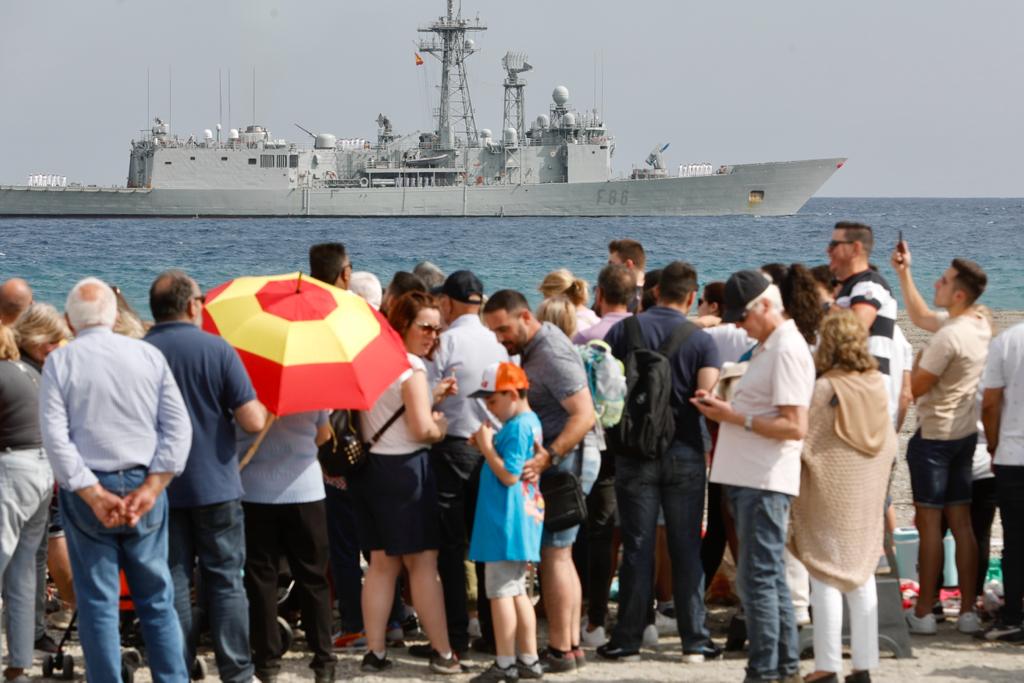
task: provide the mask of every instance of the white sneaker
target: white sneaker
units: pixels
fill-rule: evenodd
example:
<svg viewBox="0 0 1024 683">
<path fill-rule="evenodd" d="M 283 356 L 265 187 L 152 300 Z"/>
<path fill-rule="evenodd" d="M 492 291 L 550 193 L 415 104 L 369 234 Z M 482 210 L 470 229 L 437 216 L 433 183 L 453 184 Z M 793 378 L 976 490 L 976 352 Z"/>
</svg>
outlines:
<svg viewBox="0 0 1024 683">
<path fill-rule="evenodd" d="M 929 613 L 922 617 L 917 617 L 914 613 L 914 609 L 910 609 L 905 612 L 905 616 L 910 632 L 914 634 L 923 635 L 933 635 L 937 633 L 937 628 L 934 614 Z"/>
<path fill-rule="evenodd" d="M 972 634 L 982 631 L 982 626 L 980 618 L 976 612 L 970 611 L 959 615 L 956 626 L 958 631 L 965 634 Z"/>
<path fill-rule="evenodd" d="M 678 635 L 678 627 L 676 619 L 668 617 L 655 610 L 655 622 L 654 624 L 657 629 L 659 636 L 672 635 Z"/>
<path fill-rule="evenodd" d="M 589 632 L 585 627 L 581 631 L 581 641 L 582 645 L 591 648 L 595 648 L 605 644 L 608 642 L 604 626 L 600 626 Z"/>
<path fill-rule="evenodd" d="M 659 636 L 657 628 L 653 623 L 644 628 L 642 639 L 642 646 L 648 648 L 655 648 L 658 646 Z"/>
</svg>

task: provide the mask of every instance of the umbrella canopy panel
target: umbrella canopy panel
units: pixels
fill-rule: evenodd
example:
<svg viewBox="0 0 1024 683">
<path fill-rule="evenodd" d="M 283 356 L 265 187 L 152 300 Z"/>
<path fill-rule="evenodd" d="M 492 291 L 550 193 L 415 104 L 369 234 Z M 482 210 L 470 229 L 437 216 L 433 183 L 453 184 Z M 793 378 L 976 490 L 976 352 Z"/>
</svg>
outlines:
<svg viewBox="0 0 1024 683">
<path fill-rule="evenodd" d="M 220 335 L 237 350 L 250 375 L 259 397 L 272 413 L 279 415 L 310 410 L 343 408 L 369 409 L 383 391 L 409 366 L 401 339 L 380 315 L 360 297 L 297 273 L 279 276 L 239 278 L 214 289 L 207 296 L 203 322 L 204 329 Z"/>
</svg>

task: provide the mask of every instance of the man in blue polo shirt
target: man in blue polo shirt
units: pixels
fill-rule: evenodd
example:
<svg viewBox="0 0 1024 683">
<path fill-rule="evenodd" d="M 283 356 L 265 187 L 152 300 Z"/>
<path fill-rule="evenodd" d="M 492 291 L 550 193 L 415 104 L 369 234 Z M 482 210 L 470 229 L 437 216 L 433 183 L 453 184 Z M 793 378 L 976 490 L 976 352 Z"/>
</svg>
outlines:
<svg viewBox="0 0 1024 683">
<path fill-rule="evenodd" d="M 656 531 L 659 507 L 663 508 L 672 562 L 672 586 L 685 662 L 701 662 L 719 657 L 722 651 L 712 642 L 705 622 L 704 579 L 700 556 L 701 532 L 706 486 L 706 470 L 700 414 L 688 401 L 699 390 L 709 391 L 718 379 L 720 364 L 718 351 L 713 339 L 685 318 L 697 298 L 697 272 L 687 263 L 675 260 L 662 270 L 658 287 L 657 305 L 635 316 L 616 323 L 605 336 L 614 356 L 624 361 L 640 342 L 633 343 L 630 326 L 638 326 L 643 345 L 666 354 L 671 369 L 672 391 L 670 400 L 676 431 L 668 450 L 658 459 L 645 459 L 619 454 L 615 461 L 615 486 L 623 543 L 618 620 L 610 641 L 596 650 L 605 659 L 628 661 L 636 660 L 652 599 Z"/>
<path fill-rule="evenodd" d="M 241 575 L 245 560 L 245 537 L 241 503 L 242 489 L 235 447 L 234 422 L 248 432 L 260 432 L 267 415 L 235 350 L 223 339 L 199 330 L 203 299 L 196 282 L 180 271 L 168 271 L 159 275 L 150 288 L 150 308 L 157 324 L 144 339 L 163 352 L 180 389 L 193 426 L 192 444 L 185 471 L 167 487 L 169 506 L 169 559 L 175 591 L 175 605 L 185 638 L 185 659 L 190 670 L 195 660 L 196 634 L 193 628 L 190 586 L 197 560 L 213 640 L 218 672 L 222 681 L 251 681 L 254 672 L 249 645 L 249 607 Z"/>
</svg>

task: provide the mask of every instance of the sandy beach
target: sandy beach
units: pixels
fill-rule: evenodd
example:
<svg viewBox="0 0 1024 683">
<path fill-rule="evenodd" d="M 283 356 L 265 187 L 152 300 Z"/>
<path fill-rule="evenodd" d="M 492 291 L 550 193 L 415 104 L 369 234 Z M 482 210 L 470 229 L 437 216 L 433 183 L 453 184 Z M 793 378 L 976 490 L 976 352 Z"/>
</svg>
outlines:
<svg viewBox="0 0 1024 683">
<path fill-rule="evenodd" d="M 936 636 L 912 636 L 914 658 L 897 660 L 883 651 L 881 666 L 871 674 L 875 681 L 899 683 L 922 680 L 941 682 L 983 681 L 1002 682 L 1021 681 L 1024 668 L 1024 647 L 1000 643 L 984 643 L 956 631 L 952 620 L 946 620 Z M 730 653 L 722 660 L 698 665 L 681 663 L 678 637 L 664 636 L 656 650 L 644 650 L 642 662 L 625 664 L 598 661 L 593 651 L 588 651 L 589 660 L 586 668 L 578 673 L 550 675 L 550 680 L 605 681 L 742 681 L 746 653 Z M 359 670 L 360 654 L 339 654 L 337 680 L 355 677 L 368 681 L 414 681 L 441 677 L 428 673 L 425 661 L 411 658 L 403 650 L 393 649 L 389 655 L 395 659 L 396 667 L 386 675 L 363 676 Z M 892 487 L 892 492 L 900 526 L 911 525 L 913 514 L 909 478 L 903 452 L 915 428 L 916 420 L 912 407 L 901 436 L 901 451 Z M 290 683 L 312 680 L 312 671 L 308 669 L 309 655 L 294 651 L 286 655 L 279 682 Z M 709 614 L 713 637 L 721 643 L 732 609 L 714 607 Z M 916 351 L 926 344 L 929 334 L 916 329 L 901 313 L 900 324 Z M 1024 320 L 1024 311 L 997 311 L 993 314 L 997 332 Z M 491 657 L 474 654 L 465 661 L 471 672 L 451 679 L 463 683 L 489 665 Z M 208 679 L 216 679 L 213 652 L 202 652 L 209 671 Z M 151 681 L 148 670 L 141 669 L 135 679 L 140 683 Z M 993 539 L 1000 539 L 1002 533 L 997 516 L 993 529 Z M 806 659 L 801 667 L 804 675 L 812 670 L 813 663 Z M 75 643 L 71 650 L 81 663 L 80 649 Z"/>
</svg>

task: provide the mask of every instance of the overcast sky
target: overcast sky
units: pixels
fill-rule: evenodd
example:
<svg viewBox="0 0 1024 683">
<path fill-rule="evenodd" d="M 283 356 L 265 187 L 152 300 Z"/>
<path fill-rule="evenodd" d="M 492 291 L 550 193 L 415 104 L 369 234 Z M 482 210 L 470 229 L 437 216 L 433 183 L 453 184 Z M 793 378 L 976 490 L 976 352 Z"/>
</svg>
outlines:
<svg viewBox="0 0 1024 683">
<path fill-rule="evenodd" d="M 526 52 L 535 70 L 527 74 L 527 119 L 547 111 L 553 86 L 567 85 L 573 105 L 582 110 L 595 106 L 595 57 L 604 64 L 602 113 L 616 143 L 615 172 L 628 172 L 656 143 L 672 143 L 665 155 L 671 167 L 687 162 L 734 163 L 844 156 L 850 160 L 818 193 L 825 196 L 1022 196 L 1024 192 L 1024 2 L 929 0 L 787 1 L 589 0 L 582 2 L 464 0 L 463 16 L 479 17 L 490 29 L 476 38 L 480 51 L 470 59 L 470 83 L 479 128 L 501 129 L 501 56 L 509 49 Z M 231 73 L 232 120 L 224 103 L 224 127 L 252 122 L 252 67 L 257 71 L 256 117 L 276 138 L 305 139 L 292 123 L 343 137 L 375 138 L 377 113 L 387 113 L 399 133 L 431 128 L 429 114 L 439 77 L 436 60 L 414 66 L 416 28 L 443 13 L 443 0 L 121 0 L 1 0 L 0 5 L 0 130 L 5 138 L 0 161 L 0 183 L 24 183 L 28 172 L 59 173 L 79 182 L 124 185 L 130 140 L 146 123 L 146 71 L 151 70 L 150 114 L 168 117 L 168 66 L 173 69 L 172 131 L 184 137 L 215 126 L 218 119 L 218 69 L 222 72 L 226 101 L 228 69 Z"/>
</svg>

